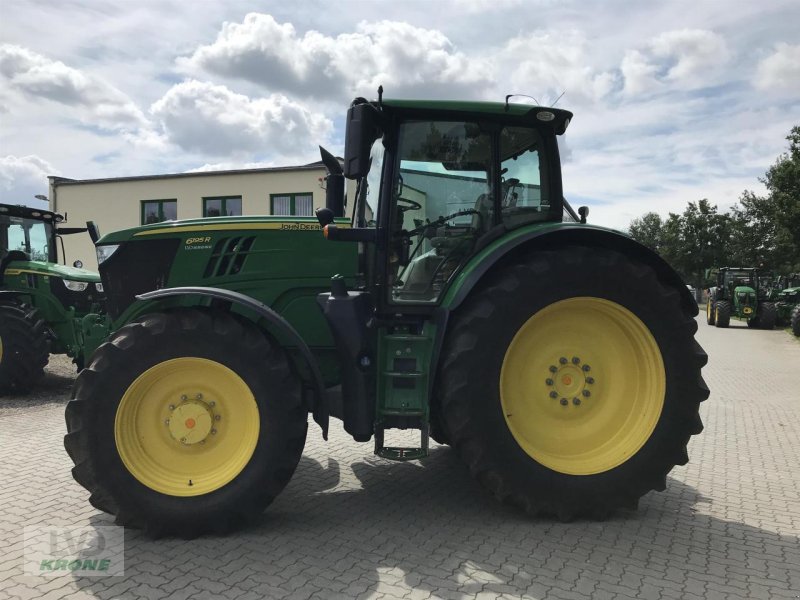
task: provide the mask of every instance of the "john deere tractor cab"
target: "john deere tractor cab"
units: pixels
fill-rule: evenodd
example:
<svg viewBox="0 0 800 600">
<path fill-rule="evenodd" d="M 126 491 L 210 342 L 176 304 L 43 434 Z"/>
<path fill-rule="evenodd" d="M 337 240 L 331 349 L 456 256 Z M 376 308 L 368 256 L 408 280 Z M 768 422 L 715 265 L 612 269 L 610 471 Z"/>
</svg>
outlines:
<svg viewBox="0 0 800 600">
<path fill-rule="evenodd" d="M 746 321 L 748 326 L 766 329 L 773 329 L 775 325 L 777 316 L 775 303 L 768 301 L 769 287 L 764 285 L 763 278 L 755 268 L 735 267 L 725 267 L 719 269 L 717 273 L 717 286 L 712 288 L 707 307 L 707 324 L 722 328 L 728 327 L 732 316 Z"/>
<path fill-rule="evenodd" d="M 102 321 L 103 288 L 98 274 L 79 268 L 59 264 L 58 249 L 59 236 L 87 232 L 87 228 L 69 228 L 62 226 L 64 219 L 60 214 L 28 207 L 0 204 L 0 391 L 25 391 L 35 384 L 48 360 L 49 353 L 68 354 L 81 369 L 85 354 L 84 342 L 94 334 L 96 345 L 107 333 L 107 329 L 99 325 Z"/>
<path fill-rule="evenodd" d="M 309 412 L 327 438 L 330 416 L 342 421 L 345 432 L 387 460 L 424 460 L 431 451 L 429 438 L 454 447 L 475 477 L 492 493 L 532 514 L 603 516 L 620 507 L 633 507 L 648 490 L 662 490 L 671 467 L 686 463 L 688 438 L 702 430 L 697 406 L 709 394 L 699 371 L 708 359 L 694 339 L 697 306 L 679 276 L 660 257 L 623 234 L 587 224 L 564 202 L 557 140 L 573 118 L 569 111 L 520 104 L 357 99 L 347 113 L 344 164 L 325 151 L 327 205 L 317 211 L 318 222 L 302 217 L 228 217 L 154 224 L 105 235 L 96 246 L 112 322 L 112 333 L 78 377 L 67 413 L 66 447 L 75 464 L 73 477 L 91 492 L 91 504 L 153 534 L 193 535 L 227 531 L 256 518 L 289 481 L 303 450 Z M 354 206 L 345 206 L 345 180 L 355 187 Z M 398 442 L 414 434 L 419 442 Z"/>
</svg>

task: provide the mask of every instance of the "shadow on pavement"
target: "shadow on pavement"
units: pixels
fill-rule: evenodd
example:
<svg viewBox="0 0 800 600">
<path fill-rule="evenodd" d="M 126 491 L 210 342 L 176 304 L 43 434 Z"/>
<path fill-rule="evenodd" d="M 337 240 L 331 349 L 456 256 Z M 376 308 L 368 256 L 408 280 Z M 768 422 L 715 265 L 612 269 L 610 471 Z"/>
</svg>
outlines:
<svg viewBox="0 0 800 600">
<path fill-rule="evenodd" d="M 517 598 L 590 597 L 604 594 L 609 597 L 748 598 L 787 596 L 800 585 L 800 541 L 797 537 L 707 515 L 714 503 L 691 487 L 670 477 L 666 493 L 645 495 L 638 511 L 626 511 L 604 522 L 578 521 L 567 524 L 529 517 L 497 503 L 472 480 L 451 449 L 437 446 L 424 463 L 391 463 L 359 453 L 350 465 L 304 457 L 291 483 L 254 528 L 222 538 L 148 540 L 135 531 L 126 531 L 126 578 L 75 579 L 81 589 L 99 597 L 149 598 L 221 597 L 224 592 L 243 597 L 368 597 L 382 594 L 426 598 L 469 598 L 481 592 Z M 97 514 L 93 525 L 111 525 L 110 516 Z"/>
</svg>

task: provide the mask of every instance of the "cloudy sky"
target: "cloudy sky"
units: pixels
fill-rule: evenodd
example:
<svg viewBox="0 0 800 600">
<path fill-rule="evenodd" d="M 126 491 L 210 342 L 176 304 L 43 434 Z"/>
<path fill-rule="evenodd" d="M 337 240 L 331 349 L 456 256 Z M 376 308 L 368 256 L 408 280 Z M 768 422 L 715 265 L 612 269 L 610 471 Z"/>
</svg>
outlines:
<svg viewBox="0 0 800 600">
<path fill-rule="evenodd" d="M 4 0 L 0 22 L 0 201 L 35 205 L 34 194 L 47 194 L 46 175 L 89 178 L 306 163 L 318 159 L 317 144 L 342 154 L 343 116 L 352 96 L 374 97 L 380 83 L 387 97 L 502 100 L 507 93 L 529 94 L 548 106 L 564 93 L 557 105 L 576 113 L 562 146 L 566 197 L 575 205 L 589 204 L 592 222 L 621 228 L 646 211 L 681 211 L 687 201 L 706 197 L 726 209 L 744 189 L 762 189 L 757 179 L 786 147 L 785 136 L 800 120 L 800 2 L 794 0 L 761 1 L 580 2 L 539 0 L 260 1 Z"/>
</svg>

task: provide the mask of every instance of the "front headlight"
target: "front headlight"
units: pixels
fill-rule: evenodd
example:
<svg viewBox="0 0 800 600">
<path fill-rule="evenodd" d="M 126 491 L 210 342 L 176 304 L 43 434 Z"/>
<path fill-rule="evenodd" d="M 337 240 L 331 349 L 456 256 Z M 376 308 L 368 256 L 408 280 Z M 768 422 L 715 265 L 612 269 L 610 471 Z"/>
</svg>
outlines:
<svg viewBox="0 0 800 600">
<path fill-rule="evenodd" d="M 98 283 L 100 282 L 94 284 L 97 292 L 102 293 L 104 292 L 104 289 L 102 283 Z"/>
<path fill-rule="evenodd" d="M 96 246 L 96 251 L 98 262 L 98 264 L 101 264 L 111 257 L 115 251 L 119 248 L 120 244 L 115 244 L 113 245 L 104 245 Z"/>
<path fill-rule="evenodd" d="M 70 280 L 63 280 L 65 286 L 70 290 L 76 292 L 82 292 L 86 290 L 88 286 L 88 282 L 82 282 Z"/>
</svg>

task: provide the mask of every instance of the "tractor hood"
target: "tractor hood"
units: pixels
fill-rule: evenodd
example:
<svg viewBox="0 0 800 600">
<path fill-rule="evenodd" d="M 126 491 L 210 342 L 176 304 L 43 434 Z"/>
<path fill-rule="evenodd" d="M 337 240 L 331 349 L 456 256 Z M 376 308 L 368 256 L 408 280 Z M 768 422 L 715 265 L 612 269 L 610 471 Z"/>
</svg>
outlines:
<svg viewBox="0 0 800 600">
<path fill-rule="evenodd" d="M 43 261 L 12 261 L 8 266 L 5 272 L 6 275 L 13 275 L 23 273 L 29 273 L 75 281 L 84 282 L 96 283 L 100 281 L 100 275 L 91 271 Z"/>
<path fill-rule="evenodd" d="M 173 237 L 183 234 L 230 231 L 257 231 L 262 230 L 301 231 L 319 231 L 320 227 L 316 217 L 247 216 L 217 217 L 180 220 L 156 223 L 113 232 L 103 236 L 96 245 L 118 244 L 126 241 L 139 240 L 157 237 Z M 349 219 L 337 219 L 336 223 L 340 226 L 349 224 Z"/>
</svg>

